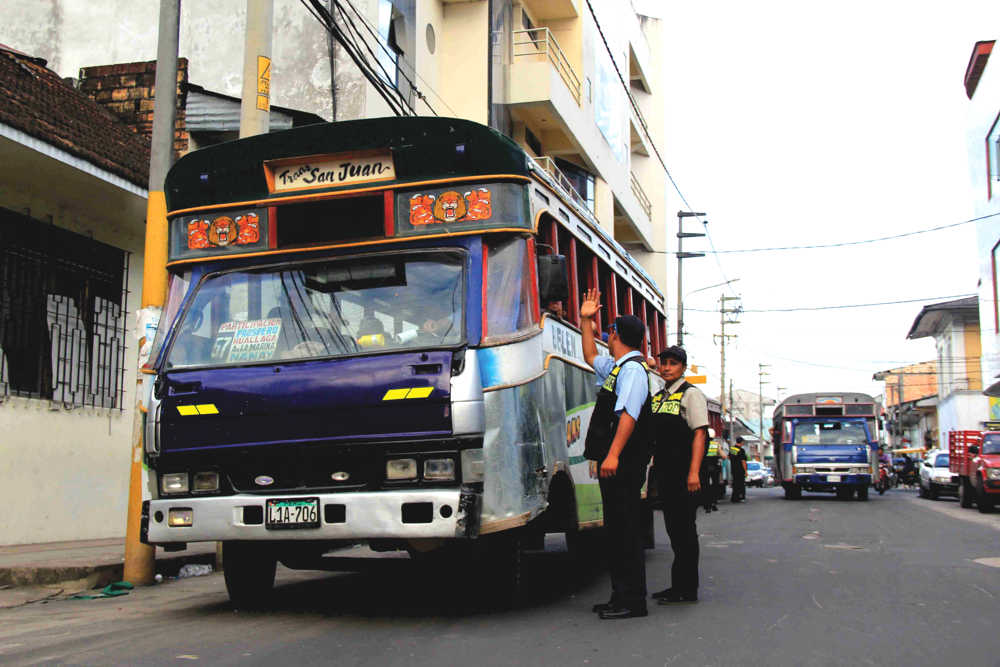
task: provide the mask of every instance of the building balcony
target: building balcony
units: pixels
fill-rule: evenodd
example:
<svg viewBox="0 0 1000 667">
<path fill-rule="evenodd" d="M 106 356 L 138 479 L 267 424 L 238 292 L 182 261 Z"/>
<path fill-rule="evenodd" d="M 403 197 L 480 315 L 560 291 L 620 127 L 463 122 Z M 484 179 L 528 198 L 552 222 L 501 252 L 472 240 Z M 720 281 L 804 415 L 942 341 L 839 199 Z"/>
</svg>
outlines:
<svg viewBox="0 0 1000 667">
<path fill-rule="evenodd" d="M 640 244 L 647 249 L 653 250 L 649 200 L 629 169 L 628 145 L 633 143 L 625 135 L 626 153 L 624 164 L 603 135 L 596 122 L 595 111 L 589 92 L 581 84 L 582 79 L 549 29 L 543 28 L 515 31 L 511 63 L 507 69 L 506 102 L 515 121 L 523 122 L 539 138 L 546 155 L 561 157 L 585 166 L 590 172 L 606 181 L 615 197 L 615 229 L 622 231 L 623 242 Z M 629 112 L 637 135 L 642 122 L 636 112 Z M 632 148 L 641 154 L 643 146 L 640 137 Z M 544 159 L 539 166 L 548 173 L 552 173 Z M 626 109 L 632 104 L 625 99 Z"/>
<path fill-rule="evenodd" d="M 579 16 L 579 0 L 521 0 L 521 2 L 536 19 L 542 20 L 574 18 Z"/>
<path fill-rule="evenodd" d="M 652 204 L 641 185 L 634 172 L 630 172 L 631 189 L 640 207 L 644 212 L 647 218 L 652 218 Z"/>
<path fill-rule="evenodd" d="M 546 83 L 537 79 L 550 79 L 552 73 L 557 74 L 575 101 L 579 106 L 581 94 L 581 81 L 555 37 L 547 27 L 513 31 L 512 58 L 512 70 L 517 70 L 519 75 L 511 77 L 511 83 L 516 85 L 520 93 L 531 96 L 521 83 L 522 74 L 528 76 L 531 84 Z M 538 91 L 549 90 L 550 86 L 546 86 Z"/>
</svg>

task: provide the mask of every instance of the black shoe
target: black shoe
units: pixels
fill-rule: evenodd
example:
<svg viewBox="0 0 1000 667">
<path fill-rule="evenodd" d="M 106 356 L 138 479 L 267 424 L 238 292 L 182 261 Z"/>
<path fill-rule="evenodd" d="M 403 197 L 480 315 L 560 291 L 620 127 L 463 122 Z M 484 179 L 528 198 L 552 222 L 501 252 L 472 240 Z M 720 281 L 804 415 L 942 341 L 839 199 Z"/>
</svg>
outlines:
<svg viewBox="0 0 1000 667">
<path fill-rule="evenodd" d="M 592 612 L 599 613 L 611 609 L 615 607 L 614 603 L 610 602 L 605 603 L 600 603 L 592 605 Z"/>
<path fill-rule="evenodd" d="M 666 598 L 674 594 L 673 588 L 667 588 L 660 591 L 652 593 L 650 597 L 657 600 Z"/>
<path fill-rule="evenodd" d="M 644 617 L 648 615 L 648 610 L 644 607 L 634 608 L 614 606 L 599 612 L 599 618 L 603 620 L 613 620 L 640 617 Z"/>
<path fill-rule="evenodd" d="M 713 504 L 711 507 L 713 511 L 718 511 L 719 509 L 717 505 L 718 504 Z"/>
<path fill-rule="evenodd" d="M 698 601 L 697 593 L 686 593 L 676 592 L 672 589 L 668 589 L 658 594 L 654 594 L 659 605 L 665 605 L 677 603 L 692 603 Z"/>
</svg>

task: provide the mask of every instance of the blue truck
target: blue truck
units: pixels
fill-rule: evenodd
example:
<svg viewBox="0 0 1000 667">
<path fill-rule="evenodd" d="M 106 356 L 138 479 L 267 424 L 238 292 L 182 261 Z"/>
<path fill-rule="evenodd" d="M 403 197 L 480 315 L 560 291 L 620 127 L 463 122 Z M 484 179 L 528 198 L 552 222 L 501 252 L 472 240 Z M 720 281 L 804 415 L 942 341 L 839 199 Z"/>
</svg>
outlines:
<svg viewBox="0 0 1000 667">
<path fill-rule="evenodd" d="M 775 429 L 775 461 L 786 499 L 800 499 L 802 491 L 835 492 L 840 499 L 849 499 L 856 495 L 859 500 L 867 500 L 869 489 L 877 472 L 877 452 L 880 436 L 880 405 L 871 395 L 852 392 L 799 393 L 784 399 L 775 409 L 773 418 Z"/>
</svg>

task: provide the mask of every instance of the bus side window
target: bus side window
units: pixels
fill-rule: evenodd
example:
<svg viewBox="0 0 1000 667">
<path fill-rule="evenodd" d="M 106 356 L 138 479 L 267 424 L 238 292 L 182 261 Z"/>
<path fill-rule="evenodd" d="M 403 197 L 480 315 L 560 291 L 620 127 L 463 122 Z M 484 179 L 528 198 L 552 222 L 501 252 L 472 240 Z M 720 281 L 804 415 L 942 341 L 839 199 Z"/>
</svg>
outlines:
<svg viewBox="0 0 1000 667">
<path fill-rule="evenodd" d="M 487 337 L 502 336 L 526 329 L 533 325 L 533 301 L 530 266 L 534 259 L 528 256 L 527 244 L 524 238 L 513 238 L 497 243 L 492 243 L 488 246 L 487 259 Z"/>
</svg>

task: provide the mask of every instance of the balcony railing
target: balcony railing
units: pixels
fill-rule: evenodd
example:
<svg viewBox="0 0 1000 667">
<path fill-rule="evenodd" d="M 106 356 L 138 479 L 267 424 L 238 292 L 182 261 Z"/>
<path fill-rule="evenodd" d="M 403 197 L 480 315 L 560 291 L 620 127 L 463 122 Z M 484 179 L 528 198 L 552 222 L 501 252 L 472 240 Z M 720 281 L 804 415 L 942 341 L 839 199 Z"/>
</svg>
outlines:
<svg viewBox="0 0 1000 667">
<path fill-rule="evenodd" d="M 555 186 L 585 211 L 591 210 L 586 200 L 576 189 L 568 178 L 558 167 L 553 159 L 548 156 L 543 156 L 534 158 L 528 157 L 533 161 L 538 170 L 546 173 Z"/>
<path fill-rule="evenodd" d="M 547 58 L 553 65 L 579 106 L 581 95 L 581 84 L 580 79 L 564 54 L 555 37 L 547 27 L 513 31 L 513 57 L 515 61 L 519 59 L 540 59 Z"/>
<path fill-rule="evenodd" d="M 630 172 L 631 188 L 639 203 L 648 218 L 652 219 L 652 206 L 649 199 L 635 175 L 634 172 Z"/>
</svg>

